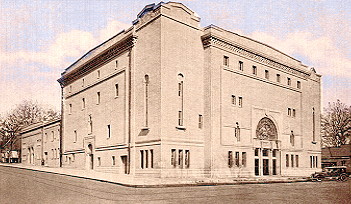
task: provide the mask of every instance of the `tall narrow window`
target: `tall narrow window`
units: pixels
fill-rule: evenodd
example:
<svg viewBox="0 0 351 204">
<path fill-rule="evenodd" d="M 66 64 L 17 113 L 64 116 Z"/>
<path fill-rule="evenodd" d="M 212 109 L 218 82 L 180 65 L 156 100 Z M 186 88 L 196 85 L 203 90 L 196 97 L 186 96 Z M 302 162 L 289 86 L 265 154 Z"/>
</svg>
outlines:
<svg viewBox="0 0 351 204">
<path fill-rule="evenodd" d="M 257 67 L 256 66 L 252 66 L 252 71 L 254 75 L 257 75 Z"/>
<path fill-rule="evenodd" d="M 231 96 L 231 101 L 232 105 L 236 105 L 236 96 L 234 95 Z"/>
<path fill-rule="evenodd" d="M 225 66 L 229 66 L 229 57 L 227 56 L 223 56 L 223 65 Z"/>
<path fill-rule="evenodd" d="M 53 130 L 52 132 L 52 141 L 56 140 L 55 139 L 55 135 Z"/>
<path fill-rule="evenodd" d="M 294 109 L 292 109 L 292 116 L 295 117 L 296 117 L 296 110 Z"/>
<path fill-rule="evenodd" d="M 312 126 L 313 126 L 312 130 L 313 142 L 315 141 L 315 110 L 313 106 L 312 111 L 313 111 L 312 114 Z"/>
<path fill-rule="evenodd" d="M 179 150 L 178 160 L 178 164 L 180 168 L 183 168 L 183 150 Z"/>
<path fill-rule="evenodd" d="M 239 101 L 238 106 L 241 107 L 243 106 L 243 101 L 242 97 L 239 97 Z"/>
<path fill-rule="evenodd" d="M 291 86 L 291 78 L 288 77 L 287 80 L 287 85 Z"/>
<path fill-rule="evenodd" d="M 116 60 L 115 63 L 115 69 L 117 69 L 119 65 L 118 60 Z"/>
<path fill-rule="evenodd" d="M 72 104 L 69 104 L 69 114 L 72 114 Z"/>
<path fill-rule="evenodd" d="M 240 164 L 239 163 L 239 152 L 235 152 L 235 164 L 238 168 Z"/>
<path fill-rule="evenodd" d="M 97 70 L 97 77 L 99 80 L 100 76 L 100 70 Z"/>
<path fill-rule="evenodd" d="M 190 166 L 190 151 L 189 150 L 185 150 L 185 168 L 189 168 Z"/>
<path fill-rule="evenodd" d="M 294 166 L 299 167 L 299 155 L 295 155 L 295 161 L 296 165 Z"/>
<path fill-rule="evenodd" d="M 115 166 L 116 165 L 115 160 L 115 156 L 112 156 L 112 165 Z"/>
<path fill-rule="evenodd" d="M 286 154 L 286 167 L 289 167 L 289 154 Z"/>
<path fill-rule="evenodd" d="M 74 143 L 77 142 L 77 130 L 74 130 Z"/>
<path fill-rule="evenodd" d="M 152 148 L 150 151 L 150 168 L 154 168 L 154 153 Z"/>
<path fill-rule="evenodd" d="M 107 125 L 107 138 L 111 138 L 111 126 L 109 125 Z"/>
<path fill-rule="evenodd" d="M 230 169 L 233 165 L 233 158 L 232 151 L 228 151 L 228 166 Z"/>
<path fill-rule="evenodd" d="M 148 150 L 145 150 L 145 168 L 149 168 L 149 154 Z"/>
<path fill-rule="evenodd" d="M 177 162 L 176 161 L 176 149 L 171 149 L 171 165 L 174 167 L 176 167 Z"/>
<path fill-rule="evenodd" d="M 269 79 L 269 71 L 267 70 L 265 70 L 265 78 L 268 79 Z"/>
<path fill-rule="evenodd" d="M 45 141 L 46 143 L 49 139 L 48 140 L 48 135 L 49 134 L 45 133 Z"/>
<path fill-rule="evenodd" d="M 179 106 L 178 117 L 178 126 L 184 126 L 183 113 L 184 115 L 183 111 L 184 97 L 184 76 L 182 74 L 178 74 L 178 93 L 179 99 L 178 99 L 180 108 Z"/>
<path fill-rule="evenodd" d="M 293 131 L 291 131 L 290 138 L 290 142 L 293 147 L 295 142 L 295 137 Z"/>
<path fill-rule="evenodd" d="M 246 156 L 246 152 L 242 152 L 242 166 L 245 167 L 246 167 L 246 162 L 247 164 L 246 159 L 247 161 Z"/>
<path fill-rule="evenodd" d="M 145 102 L 144 100 L 145 106 L 144 104 L 145 108 L 145 127 L 148 127 L 148 122 L 149 112 L 148 108 L 149 104 L 149 75 L 145 75 L 144 80 L 145 80 L 144 84 L 145 82 Z"/>
<path fill-rule="evenodd" d="M 85 85 L 85 79 L 83 77 L 82 82 L 82 87 L 86 86 Z"/>
<path fill-rule="evenodd" d="M 243 62 L 241 61 L 239 61 L 239 70 L 243 71 L 244 66 L 243 68 Z"/>
<path fill-rule="evenodd" d="M 89 120 L 88 121 L 89 125 L 90 135 L 93 131 L 93 126 L 92 117 L 93 116 L 89 115 Z"/>
<path fill-rule="evenodd" d="M 144 151 L 142 150 L 140 150 L 140 166 L 143 170 L 144 166 Z"/>
<path fill-rule="evenodd" d="M 118 97 L 119 95 L 119 89 L 118 84 L 115 84 L 115 97 Z"/>
<path fill-rule="evenodd" d="M 72 85 L 70 85 L 69 88 L 69 93 L 73 92 L 72 91 Z"/>
<path fill-rule="evenodd" d="M 98 166 L 101 166 L 101 157 L 98 157 Z"/>
<path fill-rule="evenodd" d="M 291 167 L 294 167 L 294 155 L 291 155 Z"/>
<path fill-rule="evenodd" d="M 276 80 L 277 82 L 281 82 L 280 74 L 277 74 L 276 76 Z"/>
<path fill-rule="evenodd" d="M 235 136 L 237 139 L 237 141 L 240 141 L 240 129 L 239 124 L 240 123 L 236 122 L 235 132 Z"/>
<path fill-rule="evenodd" d="M 313 168 L 313 162 L 314 164 L 313 160 L 313 156 L 310 156 L 310 168 Z"/>
<path fill-rule="evenodd" d="M 299 81 L 297 81 L 297 88 L 300 89 L 301 89 L 301 82 Z"/>
<path fill-rule="evenodd" d="M 318 156 L 315 156 L 315 168 L 318 168 Z"/>
<path fill-rule="evenodd" d="M 100 104 L 101 96 L 100 92 L 97 92 L 97 104 Z"/>
<path fill-rule="evenodd" d="M 86 106 L 85 102 L 85 98 L 82 98 L 82 109 L 85 109 L 85 104 Z"/>
<path fill-rule="evenodd" d="M 203 117 L 200 113 L 199 115 L 198 124 L 198 128 L 202 129 L 203 127 Z"/>
<path fill-rule="evenodd" d="M 288 108 L 288 113 L 287 111 L 288 116 L 291 116 L 291 108 Z"/>
</svg>

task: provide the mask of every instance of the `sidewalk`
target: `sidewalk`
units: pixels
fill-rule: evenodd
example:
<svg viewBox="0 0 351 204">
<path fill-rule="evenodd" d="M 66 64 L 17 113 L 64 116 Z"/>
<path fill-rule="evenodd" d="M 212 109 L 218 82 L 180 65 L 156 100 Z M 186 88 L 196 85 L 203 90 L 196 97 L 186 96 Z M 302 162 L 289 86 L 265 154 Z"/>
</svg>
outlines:
<svg viewBox="0 0 351 204">
<path fill-rule="evenodd" d="M 251 184 L 283 183 L 300 182 L 306 182 L 310 180 L 305 177 L 278 177 L 272 176 L 252 178 L 226 178 L 222 179 L 218 178 L 153 178 L 135 178 L 131 175 L 122 175 L 118 174 L 84 170 L 76 169 L 60 168 L 56 168 L 40 166 L 34 166 L 26 165 L 19 163 L 0 163 L 0 166 L 4 166 L 13 168 L 17 168 L 48 173 L 56 174 L 80 178 L 112 183 L 124 186 L 131 187 L 167 187 L 186 186 L 221 185 Z"/>
</svg>

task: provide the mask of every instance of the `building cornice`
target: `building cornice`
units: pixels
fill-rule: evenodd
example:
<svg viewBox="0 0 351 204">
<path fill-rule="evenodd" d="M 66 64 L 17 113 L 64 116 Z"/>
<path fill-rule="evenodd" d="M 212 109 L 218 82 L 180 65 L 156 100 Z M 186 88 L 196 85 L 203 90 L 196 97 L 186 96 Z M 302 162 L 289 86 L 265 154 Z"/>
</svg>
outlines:
<svg viewBox="0 0 351 204">
<path fill-rule="evenodd" d="M 207 34 L 206 34 L 201 37 L 203 44 L 204 47 L 217 46 L 235 53 L 242 56 L 249 58 L 254 61 L 271 66 L 275 67 L 276 68 L 281 69 L 286 71 L 304 78 L 308 78 L 310 74 L 306 69 L 306 71 L 299 68 L 284 64 L 275 59 L 271 57 L 266 56 L 263 54 L 250 49 L 224 38 L 213 33 L 209 33 Z"/>
<path fill-rule="evenodd" d="M 76 67 L 75 69 L 70 72 L 66 73 L 63 73 L 61 78 L 57 81 L 63 86 L 66 86 L 81 77 L 91 72 L 105 64 L 113 60 L 115 57 L 120 55 L 134 46 L 136 42 L 137 37 L 131 33 L 127 36 L 114 44 L 107 49 L 102 52 L 101 53 L 80 66 Z"/>
</svg>

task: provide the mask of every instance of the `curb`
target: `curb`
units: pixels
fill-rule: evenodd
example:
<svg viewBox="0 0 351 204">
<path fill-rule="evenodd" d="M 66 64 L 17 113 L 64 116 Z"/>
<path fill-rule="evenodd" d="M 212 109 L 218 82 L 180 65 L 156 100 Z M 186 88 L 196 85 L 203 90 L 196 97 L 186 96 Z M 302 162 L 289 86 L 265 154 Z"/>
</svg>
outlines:
<svg viewBox="0 0 351 204">
<path fill-rule="evenodd" d="M 210 186 L 231 185 L 235 185 L 256 184 L 264 184 L 285 183 L 310 182 L 309 178 L 301 179 L 279 180 L 249 181 L 243 181 L 221 182 L 205 182 L 197 183 L 195 180 L 194 183 L 163 184 L 129 184 L 118 182 L 101 179 L 88 177 L 84 176 L 73 175 L 69 174 L 50 171 L 41 170 L 37 169 L 33 169 L 26 167 L 15 166 L 3 164 L 0 164 L 0 166 L 8 167 L 12 168 L 16 168 L 25 170 L 38 172 L 52 174 L 61 175 L 76 178 L 91 180 L 108 183 L 114 184 L 126 187 L 137 188 L 153 188 L 172 187 L 199 186 Z"/>
</svg>

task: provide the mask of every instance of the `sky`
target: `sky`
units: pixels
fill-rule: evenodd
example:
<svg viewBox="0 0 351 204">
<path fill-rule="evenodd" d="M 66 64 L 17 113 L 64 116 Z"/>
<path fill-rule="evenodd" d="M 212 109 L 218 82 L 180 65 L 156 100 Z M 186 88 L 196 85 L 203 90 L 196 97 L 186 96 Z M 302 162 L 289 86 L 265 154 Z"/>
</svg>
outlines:
<svg viewBox="0 0 351 204">
<path fill-rule="evenodd" d="M 6 113 L 24 100 L 31 100 L 36 101 L 47 108 L 60 109 L 61 89 L 57 80 L 65 69 L 88 51 L 124 29 L 130 27 L 137 14 L 142 10 L 145 5 L 152 3 L 159 3 L 159 1 L 139 0 L 0 0 L 0 115 Z M 322 106 L 326 107 L 329 102 L 334 102 L 338 99 L 351 106 L 351 0 L 221 0 L 189 0 L 178 1 L 197 13 L 201 18 L 201 27 L 213 24 L 223 28 L 254 39 L 267 44 L 299 60 L 304 64 L 315 68 L 317 72 L 322 75 Z"/>
</svg>

